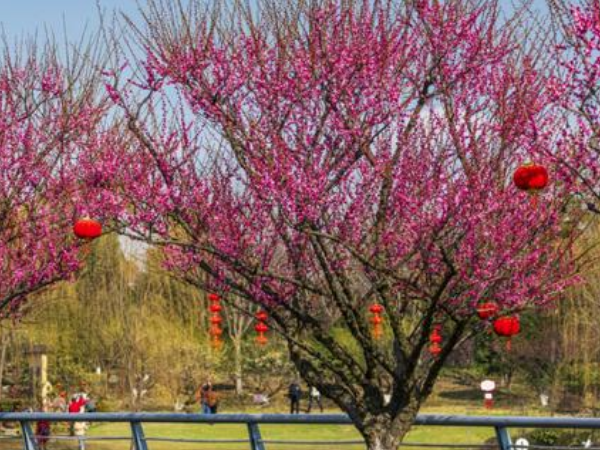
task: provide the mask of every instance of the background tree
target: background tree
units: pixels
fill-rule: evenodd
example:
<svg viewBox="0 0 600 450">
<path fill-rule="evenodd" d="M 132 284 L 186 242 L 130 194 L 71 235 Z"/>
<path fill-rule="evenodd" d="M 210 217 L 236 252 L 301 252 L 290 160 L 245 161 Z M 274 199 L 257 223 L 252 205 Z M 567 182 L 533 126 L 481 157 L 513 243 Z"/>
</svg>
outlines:
<svg viewBox="0 0 600 450">
<path fill-rule="evenodd" d="M 255 9 L 236 2 L 221 9 L 191 1 L 187 7 L 164 1 L 149 2 L 143 27 L 130 26 L 128 71 L 108 71 L 106 88 L 132 138 L 119 148 L 119 157 L 107 167 L 128 206 L 120 217 L 123 230 L 140 239 L 167 247 L 168 266 L 181 274 L 203 273 L 194 282 L 209 291 L 224 291 L 267 309 L 287 344 L 292 360 L 303 378 L 349 414 L 371 449 L 394 449 L 407 432 L 423 401 L 428 397 L 449 354 L 462 340 L 484 328 L 474 320 L 476 305 L 482 300 L 496 300 L 505 315 L 548 304 L 572 281 L 571 240 L 558 239 L 561 212 L 570 200 L 570 184 L 554 184 L 534 201 L 511 186 L 511 175 L 516 166 L 531 155 L 553 154 L 554 132 L 563 122 L 549 111 L 544 62 L 532 39 L 524 39 L 519 16 L 501 20 L 498 1 L 341 2 L 323 1 L 308 4 L 259 2 Z M 385 336 L 378 341 L 370 332 L 368 306 L 376 301 L 385 307 Z M 437 323 L 443 327 L 442 353 L 436 359 L 427 353 L 428 338 Z M 140 61 L 138 48 L 143 48 L 147 56 Z"/>
<path fill-rule="evenodd" d="M 600 16 L 600 4 L 594 0 L 579 0 L 575 1 L 551 0 L 549 3 L 556 32 L 553 52 L 559 63 L 551 83 L 550 90 L 553 99 L 567 119 L 561 129 L 561 135 L 557 143 L 560 151 L 555 154 L 558 165 L 557 175 L 569 182 L 575 182 L 579 185 L 576 193 L 581 199 L 588 210 L 600 215 L 600 131 L 599 127 L 600 101 L 600 61 L 597 56 L 600 49 L 600 31 L 597 20 Z"/>
<path fill-rule="evenodd" d="M 94 66 L 103 57 L 93 45 L 65 49 L 62 59 L 56 44 L 49 40 L 40 44 L 32 39 L 14 46 L 4 43 L 0 57 L 0 114 L 2 118 L 0 126 L 0 262 L 3 275 L 0 284 L 0 310 L 4 317 L 18 315 L 18 310 L 28 294 L 48 286 L 71 275 L 79 268 L 78 249 L 80 245 L 71 235 L 73 220 L 83 214 L 85 207 L 77 202 L 80 196 L 77 174 L 78 166 L 74 155 L 101 144 L 104 140 L 105 129 L 103 125 L 107 109 L 105 93 L 98 91 L 99 75 Z"/>
</svg>

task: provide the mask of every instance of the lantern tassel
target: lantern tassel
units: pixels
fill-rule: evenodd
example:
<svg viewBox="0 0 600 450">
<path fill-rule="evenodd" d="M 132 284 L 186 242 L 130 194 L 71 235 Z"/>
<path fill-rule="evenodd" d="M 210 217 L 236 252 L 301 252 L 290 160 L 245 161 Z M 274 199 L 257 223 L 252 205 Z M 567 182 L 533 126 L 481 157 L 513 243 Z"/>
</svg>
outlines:
<svg viewBox="0 0 600 450">
<path fill-rule="evenodd" d="M 533 192 L 531 198 L 531 205 L 532 209 L 537 209 L 538 205 L 538 194 L 537 192 Z"/>
<path fill-rule="evenodd" d="M 511 340 L 511 338 L 509 337 L 506 342 L 506 348 L 507 352 L 510 352 L 512 347 Z"/>
</svg>

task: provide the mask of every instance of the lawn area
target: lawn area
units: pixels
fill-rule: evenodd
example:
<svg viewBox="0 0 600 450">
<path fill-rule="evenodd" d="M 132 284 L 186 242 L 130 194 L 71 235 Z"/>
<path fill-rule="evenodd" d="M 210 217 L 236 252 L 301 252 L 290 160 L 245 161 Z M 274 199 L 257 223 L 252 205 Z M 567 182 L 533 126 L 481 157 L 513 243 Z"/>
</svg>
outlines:
<svg viewBox="0 0 600 450">
<path fill-rule="evenodd" d="M 245 425 L 218 424 L 213 426 L 206 424 L 145 424 L 144 429 L 150 450 L 191 450 L 195 449 L 204 450 L 212 449 L 221 450 L 247 450 L 249 446 L 248 442 L 238 443 L 192 443 L 152 441 L 153 438 L 201 439 L 212 440 L 248 440 L 248 434 Z M 260 428 L 268 450 L 290 450 L 343 448 L 350 450 L 363 449 L 364 445 L 293 445 L 270 441 L 310 441 L 361 440 L 358 434 L 352 426 L 318 425 L 265 425 Z M 431 444 L 442 442 L 457 444 L 480 444 L 493 435 L 493 430 L 486 428 L 460 428 L 416 427 L 405 441 Z M 129 424 L 96 424 L 90 429 L 89 436 L 130 437 Z M 122 441 L 86 442 L 86 450 L 129 450 L 132 444 L 128 439 Z M 77 448 L 76 442 L 53 442 L 48 445 L 48 450 L 64 450 Z M 2 445 L 2 449 L 16 448 L 16 445 Z"/>
<path fill-rule="evenodd" d="M 245 450 L 249 449 L 247 429 L 245 425 L 231 424 L 149 424 L 144 424 L 144 431 L 148 442 L 149 450 Z M 482 408 L 481 393 L 474 389 L 468 390 L 461 386 L 446 382 L 421 412 L 454 415 L 544 415 L 548 413 L 530 402 L 527 407 L 514 399 L 524 397 L 521 393 L 501 396 L 497 406 L 491 410 Z M 260 428 L 267 450 L 343 449 L 356 450 L 365 448 L 362 444 L 346 445 L 320 445 L 312 444 L 296 445 L 288 444 L 278 441 L 318 441 L 324 443 L 337 440 L 348 441 L 360 440 L 360 436 L 352 426 L 322 425 L 262 425 Z M 436 444 L 441 443 L 481 445 L 494 436 L 494 429 L 485 427 L 428 427 L 414 427 L 406 439 L 406 443 Z M 129 424 L 96 423 L 92 425 L 88 433 L 88 437 L 124 437 L 124 440 L 90 441 L 86 442 L 86 450 L 130 450 L 131 445 Z M 233 403 L 227 406 L 223 412 L 266 413 L 279 413 L 287 411 L 287 403 L 273 404 L 266 408 L 258 408 L 252 407 L 235 409 Z M 52 442 L 48 446 L 48 450 L 77 450 L 77 443 L 72 441 Z M 160 440 L 167 438 L 190 440 L 223 440 L 228 441 L 243 440 L 244 442 L 201 443 L 167 442 Z M 0 450 L 19 448 L 17 444 L 0 441 Z M 514 430 L 513 438 L 520 436 L 520 430 Z M 337 409 L 328 409 L 326 413 L 339 413 Z M 418 447 L 402 447 L 414 450 Z"/>
</svg>

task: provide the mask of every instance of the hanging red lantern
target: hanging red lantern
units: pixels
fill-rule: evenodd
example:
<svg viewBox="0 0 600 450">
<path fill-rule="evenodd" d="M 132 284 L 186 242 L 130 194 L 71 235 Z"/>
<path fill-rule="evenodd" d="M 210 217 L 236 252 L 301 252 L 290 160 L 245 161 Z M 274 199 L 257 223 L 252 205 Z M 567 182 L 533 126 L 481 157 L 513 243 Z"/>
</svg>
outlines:
<svg viewBox="0 0 600 450">
<path fill-rule="evenodd" d="M 545 188 L 547 186 L 549 179 L 548 173 L 545 167 L 543 166 L 532 163 L 526 163 L 518 167 L 513 176 L 514 183 L 517 188 L 525 191 L 534 193 Z"/>
<path fill-rule="evenodd" d="M 517 335 L 520 331 L 520 321 L 518 316 L 504 316 L 494 320 L 493 325 L 495 333 L 499 336 L 508 338 L 506 345 L 508 352 L 511 348 L 511 337 Z"/>
<path fill-rule="evenodd" d="M 382 305 L 378 304 L 374 304 L 370 306 L 369 311 L 374 314 L 380 314 L 382 313 L 384 309 Z"/>
<path fill-rule="evenodd" d="M 373 325 L 375 326 L 380 325 L 383 321 L 382 317 L 378 315 L 377 316 L 373 316 L 370 320 Z"/>
<path fill-rule="evenodd" d="M 209 308 L 210 312 L 214 313 L 218 313 L 222 310 L 222 306 L 221 305 L 217 303 L 214 303 L 209 306 Z"/>
<path fill-rule="evenodd" d="M 442 337 L 437 330 L 434 330 L 430 336 L 430 342 L 434 343 L 435 344 L 440 344 L 442 341 Z"/>
<path fill-rule="evenodd" d="M 260 311 L 258 311 L 255 315 L 256 320 L 263 322 L 265 322 L 268 318 L 268 314 L 266 311 L 262 310 Z"/>
<path fill-rule="evenodd" d="M 95 220 L 85 217 L 87 218 L 78 219 L 75 223 L 73 227 L 73 232 L 78 238 L 83 239 L 87 239 L 92 240 L 101 236 L 102 234 L 102 227 L 101 223 Z"/>
<path fill-rule="evenodd" d="M 382 326 L 383 320 L 380 314 L 385 310 L 382 305 L 375 303 L 369 307 L 369 311 L 374 315 L 369 319 L 373 326 L 371 330 L 372 337 L 376 340 L 380 339 L 383 334 Z"/>
<path fill-rule="evenodd" d="M 442 349 L 439 343 L 434 343 L 430 345 L 429 350 L 430 354 L 431 354 L 435 357 L 439 356 L 440 352 L 441 354 Z"/>
<path fill-rule="evenodd" d="M 259 333 L 264 333 L 268 331 L 269 330 L 268 326 L 264 323 L 263 322 L 259 322 L 255 327 L 255 331 Z"/>
<path fill-rule="evenodd" d="M 256 338 L 256 340 L 259 345 L 263 345 L 267 343 L 268 339 L 265 335 L 265 334 L 269 329 L 269 328 L 266 323 L 265 323 L 261 321 L 255 325 L 255 331 L 259 334 Z"/>
<path fill-rule="evenodd" d="M 209 333 L 211 337 L 211 346 L 218 350 L 222 347 L 223 343 L 220 336 L 224 333 L 220 325 L 223 320 L 220 314 L 222 308 L 220 304 L 219 305 L 220 299 L 219 295 L 214 293 L 209 293 L 208 298 L 211 303 L 209 306 L 209 310 L 212 314 L 210 320 L 211 325 L 209 329 Z"/>
<path fill-rule="evenodd" d="M 433 326 L 433 330 L 429 336 L 429 340 L 431 344 L 428 350 L 435 358 L 440 354 L 442 349 L 440 345 L 442 341 L 442 337 L 441 332 L 442 326 L 441 324 L 437 324 Z"/>
<path fill-rule="evenodd" d="M 480 303 L 477 307 L 477 313 L 480 319 L 487 320 L 497 315 L 499 311 L 499 308 L 497 304 L 493 302 L 486 302 Z"/>
<path fill-rule="evenodd" d="M 220 337 L 223 333 L 223 331 L 221 327 L 217 324 L 210 326 L 210 333 L 213 338 L 218 337 Z"/>
</svg>

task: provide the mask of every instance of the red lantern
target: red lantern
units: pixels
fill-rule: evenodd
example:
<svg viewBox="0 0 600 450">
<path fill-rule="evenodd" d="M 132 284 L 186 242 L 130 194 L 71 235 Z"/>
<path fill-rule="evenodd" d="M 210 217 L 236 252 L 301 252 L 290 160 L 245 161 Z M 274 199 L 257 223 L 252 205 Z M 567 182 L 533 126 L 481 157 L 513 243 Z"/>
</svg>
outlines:
<svg viewBox="0 0 600 450">
<path fill-rule="evenodd" d="M 547 186 L 549 178 L 546 168 L 543 166 L 531 163 L 526 163 L 517 168 L 513 176 L 513 180 L 517 188 L 529 192 L 536 192 L 543 189 Z"/>
<path fill-rule="evenodd" d="M 382 305 L 378 304 L 374 304 L 370 306 L 369 311 L 374 314 L 380 314 L 382 313 L 384 309 Z"/>
<path fill-rule="evenodd" d="M 73 227 L 73 232 L 78 238 L 91 240 L 100 237 L 102 234 L 102 225 L 97 221 L 90 218 L 83 218 L 76 221 Z"/>
<path fill-rule="evenodd" d="M 257 343 L 260 345 L 264 345 L 268 342 L 268 338 L 264 335 L 269 329 L 269 328 L 264 322 L 260 321 L 255 325 L 255 331 L 259 334 L 256 338 Z"/>
<path fill-rule="evenodd" d="M 480 319 L 487 320 L 497 315 L 499 311 L 499 308 L 497 304 L 493 302 L 487 302 L 477 305 L 477 313 Z"/>
<path fill-rule="evenodd" d="M 223 343 L 220 337 L 224 332 L 220 326 L 223 320 L 219 312 L 223 309 L 219 303 L 220 299 L 219 294 L 211 293 L 207 296 L 210 302 L 209 309 L 212 314 L 210 318 L 211 327 L 209 329 L 209 333 L 211 337 L 211 346 L 217 350 L 218 350 L 222 347 Z"/>
<path fill-rule="evenodd" d="M 267 332 L 269 328 L 268 327 L 265 323 L 261 322 L 259 322 L 255 327 L 255 331 L 259 333 L 263 333 Z"/>
<path fill-rule="evenodd" d="M 259 321 L 265 322 L 268 318 L 268 314 L 266 311 L 262 310 L 255 314 L 255 318 Z"/>
<path fill-rule="evenodd" d="M 434 343 L 435 344 L 440 344 L 442 341 L 442 337 L 439 333 L 438 330 L 435 330 L 431 333 L 430 338 L 430 342 Z"/>
<path fill-rule="evenodd" d="M 520 331 L 520 321 L 518 316 L 505 316 L 494 320 L 493 325 L 495 333 L 499 336 L 508 338 L 506 346 L 508 351 L 510 351 L 511 345 L 511 340 L 512 336 L 517 335 Z"/>
<path fill-rule="evenodd" d="M 210 327 L 210 333 L 213 338 L 217 338 L 221 336 L 223 332 L 219 325 L 215 324 Z"/>
<path fill-rule="evenodd" d="M 435 357 L 439 356 L 440 352 L 441 354 L 442 349 L 438 343 L 433 343 L 429 348 L 429 352 Z"/>
<path fill-rule="evenodd" d="M 380 325 L 383 321 L 383 319 L 378 315 L 374 316 L 370 319 L 370 320 L 372 324 L 376 326 L 376 325 Z"/>
<path fill-rule="evenodd" d="M 373 315 L 370 320 L 373 325 L 371 332 L 372 336 L 376 340 L 380 339 L 383 334 L 382 327 L 383 320 L 380 315 L 384 310 L 383 306 L 379 304 L 375 303 L 369 307 L 369 310 Z"/>
</svg>

